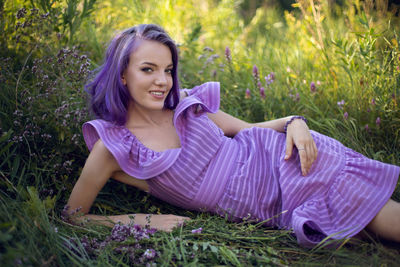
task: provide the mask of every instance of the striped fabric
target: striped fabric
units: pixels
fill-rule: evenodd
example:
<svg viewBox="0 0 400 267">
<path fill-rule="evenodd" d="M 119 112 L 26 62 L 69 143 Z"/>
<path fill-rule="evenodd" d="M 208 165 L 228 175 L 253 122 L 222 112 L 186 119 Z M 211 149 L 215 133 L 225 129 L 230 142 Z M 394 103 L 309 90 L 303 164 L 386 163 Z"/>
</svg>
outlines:
<svg viewBox="0 0 400 267">
<path fill-rule="evenodd" d="M 85 123 L 83 129 L 85 140 L 89 148 L 100 138 L 117 160 L 123 170 L 130 175 L 139 179 L 147 179 L 150 189 L 150 194 L 179 207 L 213 212 L 237 221 L 244 218 L 256 221 L 264 221 L 266 226 L 274 226 L 287 229 L 293 229 L 299 243 L 311 248 L 327 236 L 338 239 L 354 236 L 365 227 L 389 199 L 395 188 L 400 172 L 400 168 L 369 159 L 345 147 L 338 141 L 318 133 L 312 132 L 319 151 L 318 158 L 307 177 L 301 176 L 299 158 L 296 149 L 290 160 L 284 161 L 285 145 L 285 135 L 269 129 L 255 127 L 241 131 L 233 138 L 225 137 L 223 133 L 207 116 L 207 112 L 215 113 L 219 108 L 219 83 L 209 82 L 186 91 L 189 95 L 178 104 L 174 117 L 174 123 L 181 141 L 181 148 L 157 152 L 147 148 L 127 129 L 102 120 L 96 120 Z"/>
</svg>

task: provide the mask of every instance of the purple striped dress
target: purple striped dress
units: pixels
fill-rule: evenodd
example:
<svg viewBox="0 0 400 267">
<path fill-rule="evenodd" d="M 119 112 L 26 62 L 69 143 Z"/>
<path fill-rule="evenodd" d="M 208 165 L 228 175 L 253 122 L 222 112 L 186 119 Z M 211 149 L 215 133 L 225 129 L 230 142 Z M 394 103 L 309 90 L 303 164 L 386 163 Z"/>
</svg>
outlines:
<svg viewBox="0 0 400 267">
<path fill-rule="evenodd" d="M 151 194 L 165 201 L 182 208 L 213 212 L 237 220 L 244 218 L 252 220 L 265 221 L 265 225 L 286 229 L 293 229 L 299 243 L 304 246 L 312 247 L 328 236 L 332 239 L 340 239 L 353 236 L 362 230 L 373 218 L 389 199 L 396 186 L 400 171 L 399 167 L 372 160 L 343 146 L 339 141 L 312 131 L 318 150 L 318 157 L 307 177 L 301 175 L 299 158 L 296 148 L 290 160 L 284 161 L 285 147 L 285 134 L 269 129 L 253 127 L 240 132 L 233 138 L 226 137 L 221 130 L 207 117 L 207 112 L 215 113 L 219 108 L 220 99 L 219 83 L 209 82 L 185 91 L 189 94 L 181 101 L 175 110 L 174 123 L 181 142 L 181 148 L 156 152 L 144 146 L 127 128 L 102 120 L 89 121 L 83 125 L 84 137 L 90 151 L 96 141 L 100 138 L 127 174 L 139 179 L 147 179 Z"/>
</svg>

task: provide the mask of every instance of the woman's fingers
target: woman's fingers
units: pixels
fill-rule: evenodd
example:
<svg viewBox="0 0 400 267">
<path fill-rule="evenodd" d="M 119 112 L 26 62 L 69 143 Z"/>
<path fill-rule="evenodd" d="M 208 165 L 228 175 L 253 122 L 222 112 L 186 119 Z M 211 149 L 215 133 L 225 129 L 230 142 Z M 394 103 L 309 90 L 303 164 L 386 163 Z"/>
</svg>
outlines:
<svg viewBox="0 0 400 267">
<path fill-rule="evenodd" d="M 307 153 L 305 148 L 300 148 L 299 150 L 298 148 L 300 158 L 300 162 L 301 166 L 302 175 L 305 176 L 307 175 L 309 169 L 309 165 L 307 157 Z"/>
<path fill-rule="evenodd" d="M 305 176 L 308 174 L 314 161 L 316 160 L 317 156 L 317 151 L 315 143 L 312 141 L 305 145 L 299 145 L 297 149 L 299 154 L 301 166 L 302 175 Z"/>
<path fill-rule="evenodd" d="M 287 135 L 286 138 L 286 150 L 284 159 L 287 160 L 291 157 L 293 149 L 294 144 L 293 143 L 293 138 L 291 136 Z"/>
<path fill-rule="evenodd" d="M 306 176 L 309 172 L 313 163 L 317 158 L 318 151 L 314 140 L 307 125 L 303 120 L 297 119 L 292 122 L 287 128 L 286 151 L 285 160 L 291 157 L 290 156 L 293 145 L 296 146 L 300 158 L 301 170 L 303 176 Z"/>
</svg>

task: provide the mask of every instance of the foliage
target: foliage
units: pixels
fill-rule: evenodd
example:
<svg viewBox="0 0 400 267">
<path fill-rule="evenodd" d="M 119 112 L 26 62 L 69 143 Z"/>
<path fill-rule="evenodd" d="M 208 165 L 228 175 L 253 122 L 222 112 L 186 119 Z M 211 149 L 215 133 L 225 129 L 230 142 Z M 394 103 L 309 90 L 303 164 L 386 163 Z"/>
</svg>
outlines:
<svg viewBox="0 0 400 267">
<path fill-rule="evenodd" d="M 253 15 L 242 11 L 248 1 L 221 0 L 195 1 L 168 0 L 132 1 L 57 0 L 29 1 L 19 0 L 0 3 L 0 175 L 0 261 L 10 265 L 129 265 L 133 263 L 183 265 L 291 265 L 295 264 L 358 265 L 394 265 L 399 256 L 397 244 L 354 241 L 336 250 L 320 249 L 308 250 L 299 247 L 290 231 L 277 231 L 247 222 L 233 223 L 213 215 L 181 210 L 111 180 L 101 192 L 93 208 L 94 213 L 107 214 L 140 212 L 159 213 L 174 213 L 189 216 L 194 220 L 170 233 L 157 232 L 149 238 L 113 240 L 132 225 L 112 230 L 99 226 L 71 225 L 60 219 L 63 207 L 88 153 L 81 134 L 81 124 L 90 118 L 86 108 L 86 95 L 82 88 L 92 70 L 101 63 L 105 45 L 115 32 L 135 24 L 152 22 L 162 25 L 179 44 L 181 87 L 189 88 L 205 81 L 216 80 L 222 84 L 222 109 L 245 120 L 258 121 L 300 113 L 308 118 L 311 128 L 338 139 L 348 146 L 370 157 L 400 166 L 400 81 L 399 20 L 390 9 L 372 1 L 298 1 L 290 11 L 282 11 L 277 5 L 259 4 Z M 400 200 L 400 191 L 398 186 L 393 197 Z"/>
</svg>

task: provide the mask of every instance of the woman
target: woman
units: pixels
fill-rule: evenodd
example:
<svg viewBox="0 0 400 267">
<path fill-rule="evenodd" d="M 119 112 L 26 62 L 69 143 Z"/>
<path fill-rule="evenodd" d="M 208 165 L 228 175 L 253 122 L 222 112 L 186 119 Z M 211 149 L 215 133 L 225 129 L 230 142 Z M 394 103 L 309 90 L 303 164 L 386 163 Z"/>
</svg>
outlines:
<svg viewBox="0 0 400 267">
<path fill-rule="evenodd" d="M 395 166 L 371 160 L 345 147 L 336 140 L 309 130 L 304 117 L 294 116 L 253 124 L 242 121 L 219 110 L 219 84 L 214 82 L 207 83 L 188 90 L 180 90 L 177 75 L 178 56 L 175 44 L 160 26 L 149 24 L 134 27 L 124 31 L 113 39 L 107 51 L 105 62 L 92 82 L 86 86 L 91 98 L 91 107 L 97 119 L 84 124 L 83 131 L 86 143 L 91 151 L 85 165 L 68 201 L 70 211 L 80 208 L 86 218 L 110 225 L 117 222 L 128 223 L 132 222 L 143 225 L 147 223 L 145 214 L 127 214 L 107 217 L 87 214 L 98 193 L 110 177 L 127 184 L 132 185 L 170 203 L 183 208 L 208 211 L 239 220 L 245 217 L 257 221 L 265 221 L 265 225 L 293 229 L 300 244 L 312 247 L 328 236 L 336 240 L 353 236 L 365 228 L 385 238 L 400 242 L 400 204 L 389 199 L 394 190 L 399 176 L 400 168 Z M 190 218 L 172 215 L 151 215 L 150 226 L 167 231 Z"/>
</svg>

